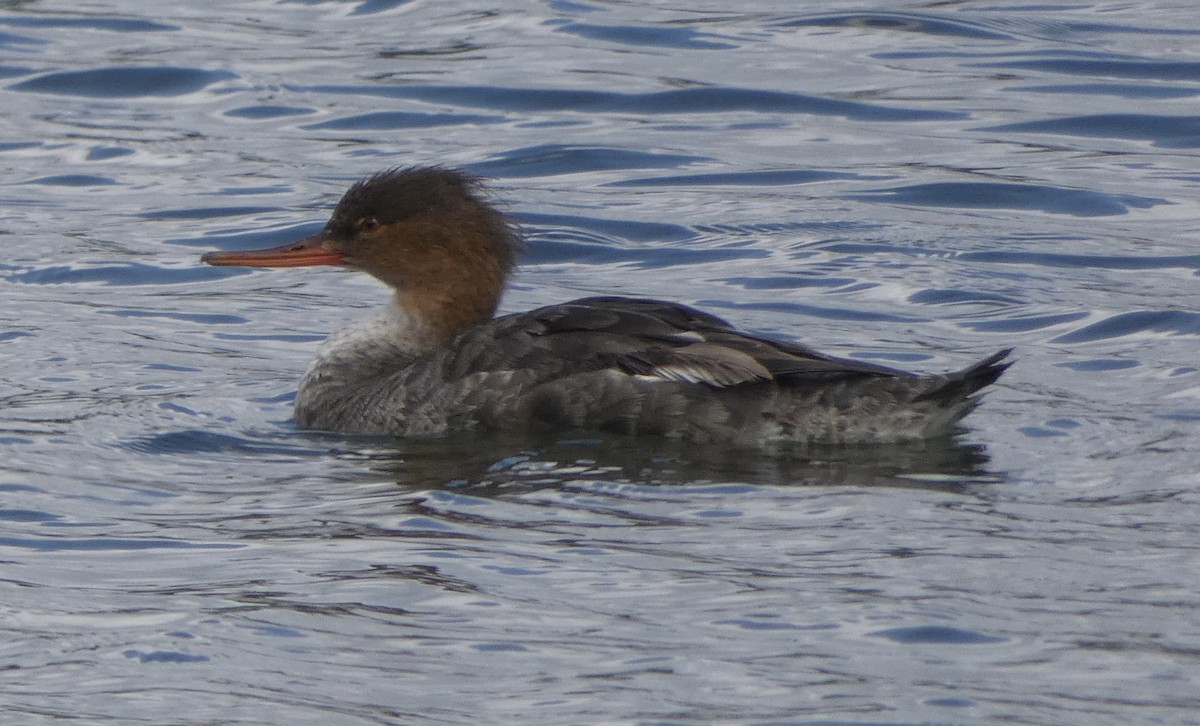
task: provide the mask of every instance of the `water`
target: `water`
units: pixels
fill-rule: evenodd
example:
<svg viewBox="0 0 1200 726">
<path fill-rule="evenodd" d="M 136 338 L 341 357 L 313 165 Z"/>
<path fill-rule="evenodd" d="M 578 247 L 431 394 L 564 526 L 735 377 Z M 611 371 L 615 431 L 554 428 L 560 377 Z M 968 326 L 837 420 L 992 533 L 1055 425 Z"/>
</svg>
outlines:
<svg viewBox="0 0 1200 726">
<path fill-rule="evenodd" d="M 0 12 L 2 377 L 0 417 L 0 690 L 6 723 L 597 723 L 1114 724 L 1200 722 L 1198 421 L 1200 58 L 1195 10 L 1188 2 L 1036 4 L 989 3 L 218 2 L 175 6 L 115 3 L 11 2 Z M 316 229 L 350 180 L 396 164 L 462 164 L 493 178 L 497 195 L 527 228 L 531 250 L 504 306 L 511 311 L 588 294 L 651 294 L 694 303 L 762 332 L 798 338 L 832 352 L 923 370 L 951 369 L 1013 344 L 1019 359 L 953 444 L 770 456 L 606 439 L 386 441 L 299 432 L 289 419 L 294 386 L 319 338 L 383 300 L 375 282 L 335 271 L 250 271 L 200 267 L 200 252 L 274 244 Z"/>
</svg>

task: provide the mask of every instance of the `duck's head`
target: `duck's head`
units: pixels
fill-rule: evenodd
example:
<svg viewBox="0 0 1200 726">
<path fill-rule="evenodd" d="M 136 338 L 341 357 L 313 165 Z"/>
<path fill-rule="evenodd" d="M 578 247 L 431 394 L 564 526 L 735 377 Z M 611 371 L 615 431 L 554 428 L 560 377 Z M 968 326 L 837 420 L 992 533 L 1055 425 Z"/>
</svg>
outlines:
<svg viewBox="0 0 1200 726">
<path fill-rule="evenodd" d="M 314 236 L 274 248 L 260 250 L 209 252 L 201 258 L 207 264 L 274 267 L 329 265 L 347 266 L 369 273 L 396 290 L 397 302 L 408 312 L 422 317 L 451 332 L 491 318 L 520 247 L 518 234 L 509 219 L 487 202 L 479 179 L 465 172 L 441 167 L 413 167 L 385 171 L 354 184 L 341 198 L 325 228 Z"/>
</svg>

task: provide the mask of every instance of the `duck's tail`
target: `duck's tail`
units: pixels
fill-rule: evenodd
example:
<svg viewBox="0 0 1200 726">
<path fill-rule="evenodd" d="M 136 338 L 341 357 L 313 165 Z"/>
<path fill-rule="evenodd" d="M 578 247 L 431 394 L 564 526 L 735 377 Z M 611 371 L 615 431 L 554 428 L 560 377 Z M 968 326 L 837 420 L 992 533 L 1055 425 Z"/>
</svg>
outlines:
<svg viewBox="0 0 1200 726">
<path fill-rule="evenodd" d="M 946 375 L 939 385 L 921 394 L 916 400 L 940 400 L 949 402 L 967 399 L 977 392 L 993 383 L 1012 365 L 1012 361 L 1003 362 L 1012 352 L 1013 348 L 1006 348 L 962 370 Z"/>
</svg>

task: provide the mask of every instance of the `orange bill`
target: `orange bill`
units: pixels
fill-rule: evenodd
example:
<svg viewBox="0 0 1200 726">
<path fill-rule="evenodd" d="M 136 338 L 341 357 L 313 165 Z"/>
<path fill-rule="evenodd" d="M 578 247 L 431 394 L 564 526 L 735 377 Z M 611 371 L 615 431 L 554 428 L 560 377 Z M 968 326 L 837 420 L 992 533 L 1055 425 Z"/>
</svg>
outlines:
<svg viewBox="0 0 1200 726">
<path fill-rule="evenodd" d="M 324 248 L 327 234 L 322 233 L 294 242 L 272 248 L 242 251 L 224 251 L 210 252 L 203 255 L 201 260 L 207 264 L 221 266 L 286 267 L 323 265 L 338 265 L 344 263 L 344 255 Z"/>
</svg>

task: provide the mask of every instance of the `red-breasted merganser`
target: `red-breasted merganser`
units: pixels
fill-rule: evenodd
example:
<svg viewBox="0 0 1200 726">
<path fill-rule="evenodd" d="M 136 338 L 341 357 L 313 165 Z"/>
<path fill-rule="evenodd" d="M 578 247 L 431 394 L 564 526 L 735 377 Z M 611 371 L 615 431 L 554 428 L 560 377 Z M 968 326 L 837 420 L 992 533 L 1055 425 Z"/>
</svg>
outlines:
<svg viewBox="0 0 1200 726">
<path fill-rule="evenodd" d="M 739 331 L 718 317 L 673 302 L 625 297 L 591 297 L 498 317 L 493 315 L 522 243 L 513 222 L 489 203 L 479 180 L 467 173 L 439 166 L 388 170 L 354 184 L 340 200 L 322 232 L 298 242 L 267 250 L 211 252 L 202 257 L 209 265 L 280 266 L 340 265 L 369 273 L 394 289 L 393 303 L 378 315 L 337 332 L 325 342 L 300 383 L 294 409 L 301 427 L 350 433 L 433 435 L 466 430 L 589 429 L 748 445 L 787 441 L 834 444 L 895 442 L 944 435 L 976 405 L 978 391 L 996 380 L 1008 366 L 1006 349 L 956 373 L 924 376 L 864 362 L 835 358 L 801 345 Z"/>
</svg>

